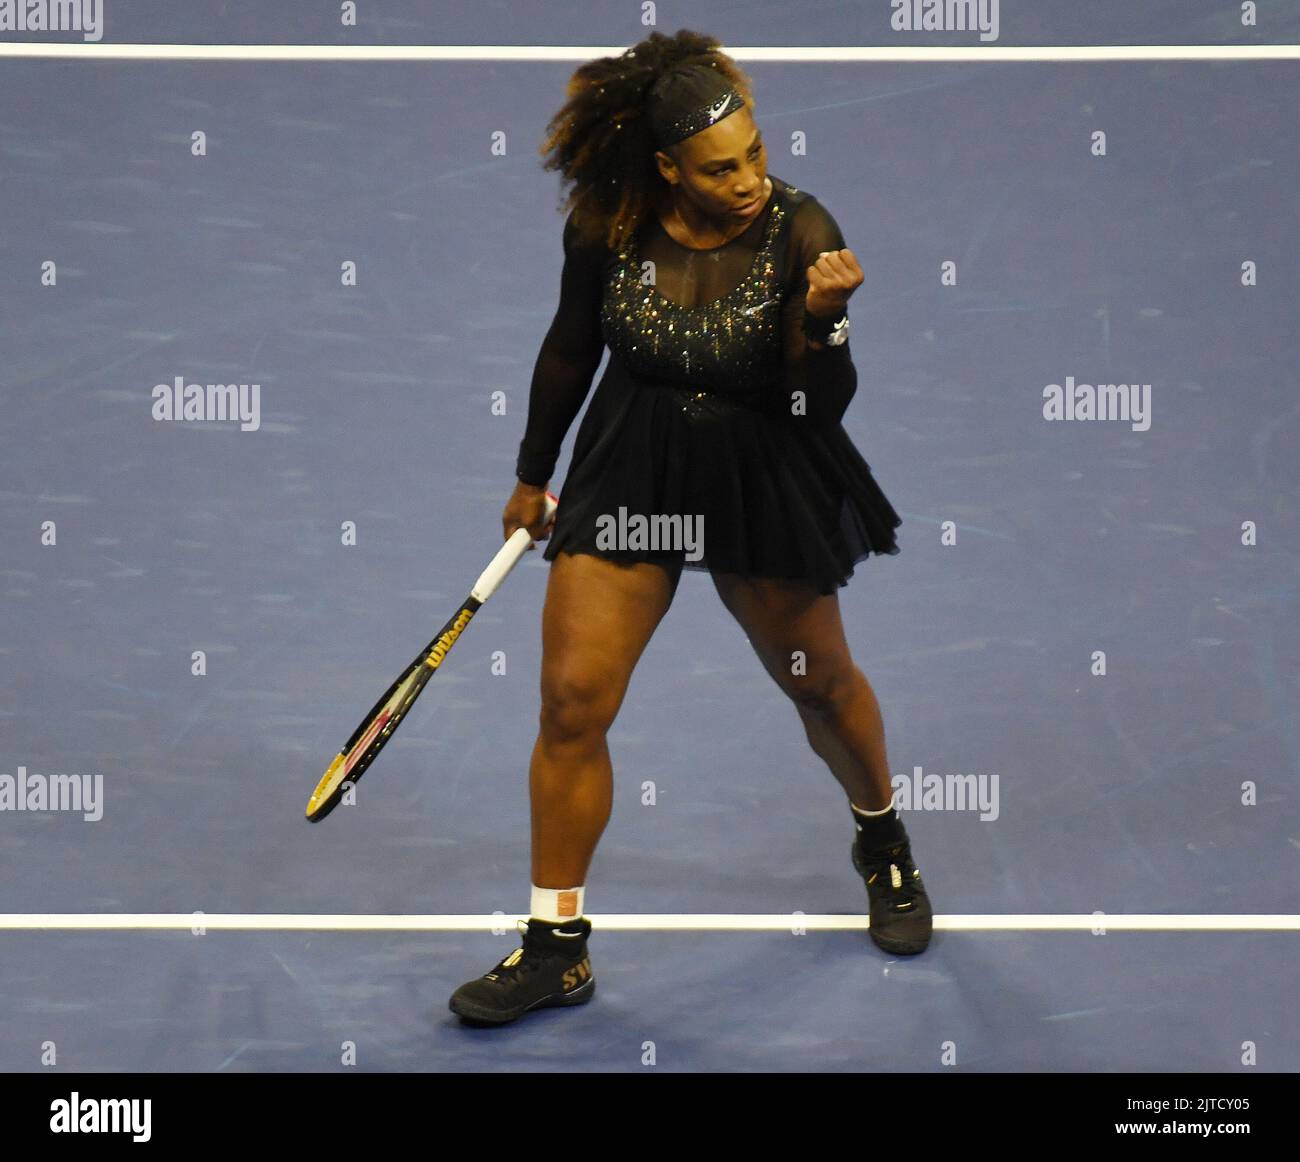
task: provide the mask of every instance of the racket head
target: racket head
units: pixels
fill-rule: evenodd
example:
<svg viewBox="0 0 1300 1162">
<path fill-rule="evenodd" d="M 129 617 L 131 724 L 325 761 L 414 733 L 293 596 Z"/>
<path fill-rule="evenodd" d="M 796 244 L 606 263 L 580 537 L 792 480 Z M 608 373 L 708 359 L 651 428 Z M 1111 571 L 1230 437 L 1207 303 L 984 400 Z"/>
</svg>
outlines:
<svg viewBox="0 0 1300 1162">
<path fill-rule="evenodd" d="M 343 783 L 346 779 L 346 756 L 341 752 L 331 763 L 313 791 L 306 808 L 306 817 L 309 821 L 316 822 L 326 817 L 342 798 L 339 792 Z"/>
<path fill-rule="evenodd" d="M 477 597 L 473 591 L 457 613 L 392 686 L 330 764 L 315 787 L 306 807 L 305 816 L 310 822 L 318 822 L 327 817 L 342 800 L 345 786 L 355 784 L 396 729 L 404 716 L 486 597 Z M 560 499 L 549 490 L 545 493 L 544 514 L 547 522 L 552 521 Z"/>
<path fill-rule="evenodd" d="M 354 786 L 393 733 L 435 670 L 427 666 L 423 655 L 397 683 L 397 688 L 385 702 L 358 728 L 348 746 L 335 757 L 313 791 L 306 808 L 306 819 L 316 823 L 327 817 L 342 800 L 347 784 Z"/>
</svg>

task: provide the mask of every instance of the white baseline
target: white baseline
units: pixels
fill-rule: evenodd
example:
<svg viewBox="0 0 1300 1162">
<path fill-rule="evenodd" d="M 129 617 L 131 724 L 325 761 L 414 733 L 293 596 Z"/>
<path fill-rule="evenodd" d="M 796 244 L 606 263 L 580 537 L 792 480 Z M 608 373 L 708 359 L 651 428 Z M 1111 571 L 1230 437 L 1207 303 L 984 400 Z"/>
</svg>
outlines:
<svg viewBox="0 0 1300 1162">
<path fill-rule="evenodd" d="M 69 42 L 6 42 L 0 42 L 0 57 L 133 60 L 398 62 L 405 61 L 552 61 L 580 63 L 599 56 L 619 55 L 629 46 L 432 45 L 387 46 L 377 45 L 336 46 L 314 45 L 85 43 Z M 728 55 L 741 62 L 929 62 L 933 63 L 988 62 L 1112 62 L 1166 60 L 1210 61 L 1215 60 L 1251 61 L 1300 59 L 1300 44 L 1194 45 L 1010 46 L 988 44 L 955 46 L 814 46 L 804 47 L 724 46 Z"/>
<path fill-rule="evenodd" d="M 230 914 L 198 912 L 126 914 L 122 913 L 0 914 L 0 930 L 55 931 L 96 930 L 189 930 L 197 926 L 210 931 L 487 931 L 505 926 L 513 933 L 515 921 L 528 918 L 525 914 L 477 915 L 455 914 L 406 915 L 324 914 Z M 1300 914 L 1119 914 L 1100 911 L 1095 914 L 989 914 L 934 916 L 934 928 L 951 931 L 1090 931 L 1096 927 L 1111 931 L 1300 931 Z M 794 923 L 809 931 L 844 931 L 869 929 L 866 915 L 777 913 L 773 914 L 586 914 L 593 926 L 605 931 L 789 931 Z"/>
</svg>

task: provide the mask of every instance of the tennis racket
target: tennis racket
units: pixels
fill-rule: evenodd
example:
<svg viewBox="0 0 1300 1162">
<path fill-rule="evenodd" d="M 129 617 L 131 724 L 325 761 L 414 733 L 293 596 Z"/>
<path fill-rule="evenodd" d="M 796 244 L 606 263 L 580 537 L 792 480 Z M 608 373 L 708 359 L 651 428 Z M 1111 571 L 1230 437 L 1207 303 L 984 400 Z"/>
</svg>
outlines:
<svg viewBox="0 0 1300 1162">
<path fill-rule="evenodd" d="M 378 701 L 332 762 L 316 786 L 306 807 L 306 818 L 314 823 L 324 819 L 342 799 L 345 782 L 355 784 L 393 734 L 427 683 L 437 670 L 476 612 L 491 596 L 527 550 L 531 540 L 527 529 L 519 528 L 506 541 L 482 573 L 463 604 Z M 547 491 L 545 500 L 544 523 L 549 522 L 557 507 L 557 498 Z"/>
</svg>

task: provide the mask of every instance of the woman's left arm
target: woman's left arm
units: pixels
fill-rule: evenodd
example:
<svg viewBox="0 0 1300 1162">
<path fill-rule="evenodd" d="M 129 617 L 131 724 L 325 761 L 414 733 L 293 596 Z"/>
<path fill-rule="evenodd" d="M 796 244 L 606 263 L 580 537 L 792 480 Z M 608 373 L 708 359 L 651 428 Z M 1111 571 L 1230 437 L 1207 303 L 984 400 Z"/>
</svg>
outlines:
<svg viewBox="0 0 1300 1162">
<path fill-rule="evenodd" d="M 793 418 L 819 426 L 839 423 L 856 391 L 857 377 L 847 338 L 837 346 L 809 339 L 808 330 L 823 332 L 846 316 L 848 299 L 865 278 L 832 215 L 811 196 L 797 210 L 791 220 L 788 257 L 792 283 L 781 314 L 784 345 L 783 389 L 786 397 L 781 405 Z"/>
</svg>

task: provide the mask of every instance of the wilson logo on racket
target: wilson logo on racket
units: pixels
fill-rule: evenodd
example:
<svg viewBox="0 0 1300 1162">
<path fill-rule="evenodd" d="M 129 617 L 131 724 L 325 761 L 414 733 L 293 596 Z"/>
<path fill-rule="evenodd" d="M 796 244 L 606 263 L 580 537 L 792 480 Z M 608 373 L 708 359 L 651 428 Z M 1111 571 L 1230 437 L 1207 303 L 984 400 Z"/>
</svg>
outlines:
<svg viewBox="0 0 1300 1162">
<path fill-rule="evenodd" d="M 474 610 L 465 610 L 457 618 L 449 630 L 439 639 L 426 659 L 426 664 L 433 668 L 440 665 L 447 652 L 455 642 L 473 615 Z"/>
</svg>

